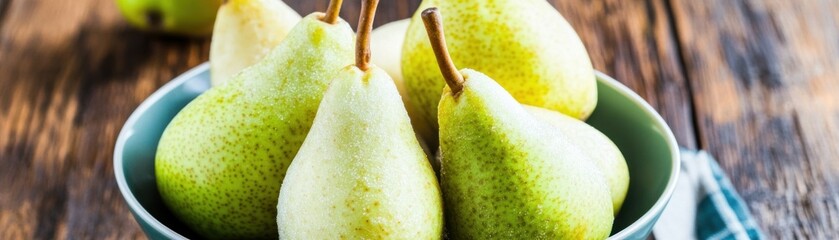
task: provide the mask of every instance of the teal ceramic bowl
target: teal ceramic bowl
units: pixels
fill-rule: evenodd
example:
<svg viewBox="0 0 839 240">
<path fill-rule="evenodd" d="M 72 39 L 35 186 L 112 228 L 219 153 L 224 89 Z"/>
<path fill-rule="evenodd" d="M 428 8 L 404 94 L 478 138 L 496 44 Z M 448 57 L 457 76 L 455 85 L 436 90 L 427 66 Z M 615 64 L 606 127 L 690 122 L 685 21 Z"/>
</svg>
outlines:
<svg viewBox="0 0 839 240">
<path fill-rule="evenodd" d="M 659 115 L 640 97 L 622 84 L 602 73 L 598 73 L 599 102 L 596 110 L 587 122 L 611 138 L 624 154 L 629 168 L 631 181 L 626 201 L 615 221 L 611 239 L 643 239 L 647 237 L 671 196 L 678 176 L 679 157 L 677 144 L 670 129 Z M 154 157 L 159 139 L 165 127 L 186 104 L 210 87 L 209 64 L 204 64 L 185 73 L 164 86 L 143 102 L 130 117 L 121 131 L 116 144 L 114 160 L 115 173 L 119 188 L 135 218 L 150 239 L 175 239 L 196 238 L 195 234 L 178 221 L 164 205 L 157 190 L 154 172 Z"/>
</svg>

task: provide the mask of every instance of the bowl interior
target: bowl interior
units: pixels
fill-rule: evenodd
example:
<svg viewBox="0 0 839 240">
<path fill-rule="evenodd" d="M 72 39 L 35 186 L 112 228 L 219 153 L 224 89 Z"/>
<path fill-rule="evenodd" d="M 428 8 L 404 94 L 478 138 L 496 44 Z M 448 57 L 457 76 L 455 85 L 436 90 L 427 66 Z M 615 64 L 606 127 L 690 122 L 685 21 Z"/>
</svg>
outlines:
<svg viewBox="0 0 839 240">
<path fill-rule="evenodd" d="M 208 66 L 204 64 L 174 80 L 159 90 L 143 103 L 129 119 L 120 135 L 115 152 L 115 164 L 118 182 L 125 198 L 137 220 L 151 238 L 192 238 L 197 237 L 165 207 L 157 190 L 154 173 L 154 157 L 159 139 L 164 129 L 181 108 L 210 87 Z M 629 90 L 607 76 L 598 74 L 599 100 L 597 109 L 587 122 L 601 131 L 615 142 L 626 158 L 630 173 L 630 186 L 625 203 L 616 219 L 612 234 L 617 234 L 634 223 L 652 225 L 648 223 L 635 223 L 641 221 L 654 221 L 645 216 L 656 204 L 665 193 L 674 168 L 674 148 L 671 135 L 667 127 L 648 106 L 638 101 L 644 101 Z"/>
<path fill-rule="evenodd" d="M 207 64 L 203 64 L 175 79 L 160 89 L 142 103 L 129 119 L 120 134 L 115 151 L 115 165 L 118 183 L 131 210 L 146 234 L 152 239 L 195 239 L 199 237 L 175 217 L 164 204 L 157 188 L 154 170 L 154 160 L 160 138 L 165 128 L 178 112 L 191 101 L 210 87 L 210 78 Z"/>
<path fill-rule="evenodd" d="M 676 168 L 676 149 L 675 142 L 669 129 L 652 109 L 640 101 L 645 101 L 625 87 L 601 73 L 598 77 L 598 90 L 599 100 L 596 110 L 586 122 L 609 137 L 620 149 L 626 160 L 630 174 L 630 184 L 626 199 L 622 208 L 615 220 L 612 235 L 627 228 L 647 214 L 665 193 Z"/>
</svg>

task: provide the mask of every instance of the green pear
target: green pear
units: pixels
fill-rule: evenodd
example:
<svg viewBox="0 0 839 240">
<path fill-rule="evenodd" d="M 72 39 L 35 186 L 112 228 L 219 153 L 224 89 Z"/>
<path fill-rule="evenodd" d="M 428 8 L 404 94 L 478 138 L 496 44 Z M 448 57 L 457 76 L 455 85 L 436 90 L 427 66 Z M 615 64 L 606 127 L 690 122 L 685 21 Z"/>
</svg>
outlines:
<svg viewBox="0 0 839 240">
<path fill-rule="evenodd" d="M 233 78 L 233 76 L 245 68 L 254 64 L 263 58 L 284 39 L 288 33 L 302 18 L 299 14 L 279 0 L 229 0 L 219 9 L 214 29 L 210 51 L 211 77 L 212 85 L 217 86 Z"/>
<path fill-rule="evenodd" d="M 419 113 L 415 110 L 405 88 L 401 72 L 401 62 L 402 46 L 407 28 L 411 19 L 403 19 L 383 25 L 373 30 L 371 34 L 371 41 L 377 44 L 371 45 L 372 55 L 371 62 L 385 71 L 391 76 L 401 97 L 411 121 L 413 128 L 416 133 L 420 143 L 430 158 L 434 156 L 431 152 L 429 147 L 425 138 L 435 136 L 429 125 L 418 116 Z M 436 172 L 439 170 L 439 165 L 432 164 Z"/>
<path fill-rule="evenodd" d="M 289 168 L 280 192 L 277 209 L 277 221 L 280 239 L 440 239 L 442 235 L 443 217 L 441 195 L 435 174 L 415 136 L 406 111 L 393 81 L 384 70 L 369 64 L 369 34 L 378 0 L 366 0 L 362 6 L 363 12 L 359 23 L 357 64 L 343 69 L 335 78 L 326 92 L 318 110 L 313 126 L 300 150 Z"/>
<path fill-rule="evenodd" d="M 277 238 L 276 213 L 277 197 L 287 169 L 303 142 L 313 122 L 319 104 L 328 85 L 337 71 L 353 62 L 353 49 L 354 33 L 347 23 L 337 18 L 337 9 L 330 8 L 327 14 L 314 13 L 306 17 L 292 29 L 287 38 L 261 61 L 245 70 L 228 83 L 212 88 L 198 97 L 181 110 L 165 130 L 160 141 L 155 162 L 155 170 L 159 191 L 165 203 L 176 216 L 205 238 L 228 239 Z"/>
<path fill-rule="evenodd" d="M 444 88 L 439 105 L 440 145 L 442 155 L 441 186 L 446 206 L 445 214 L 449 236 L 455 239 L 604 239 L 608 237 L 614 220 L 609 189 L 605 177 L 589 158 L 573 143 L 571 138 L 555 128 L 534 118 L 507 92 L 496 81 L 481 73 L 470 69 L 457 70 L 447 52 L 441 17 L 435 8 L 422 12 L 440 69 L 448 86 Z"/>
<path fill-rule="evenodd" d="M 172 34 L 194 36 L 205 36 L 212 32 L 217 9 L 218 10 L 223 0 L 117 0 L 117 5 L 124 16 L 129 23 L 141 29 Z"/>
<path fill-rule="evenodd" d="M 585 119 L 595 108 L 597 97 L 596 80 L 590 59 L 579 37 L 568 22 L 546 0 L 477 0 L 467 1 L 445 0 L 424 0 L 419 8 L 436 7 L 447 13 L 445 26 L 450 34 L 446 37 L 452 59 L 462 66 L 481 70 L 494 79 L 521 103 L 555 110 L 579 119 Z M 418 12 L 413 17 L 404 42 L 402 58 L 402 74 L 411 100 L 424 119 L 433 129 L 437 129 L 437 104 L 444 84 L 439 80 L 442 76 L 436 69 L 436 63 Z"/>
<path fill-rule="evenodd" d="M 558 129 L 564 134 L 573 139 L 572 143 L 582 150 L 597 166 L 605 176 L 610 189 L 614 214 L 617 215 L 625 199 L 629 185 L 629 173 L 627 165 L 622 154 L 616 145 L 605 135 L 593 127 L 579 120 L 551 110 L 525 105 L 525 109 L 537 119 L 549 124 Z"/>
</svg>

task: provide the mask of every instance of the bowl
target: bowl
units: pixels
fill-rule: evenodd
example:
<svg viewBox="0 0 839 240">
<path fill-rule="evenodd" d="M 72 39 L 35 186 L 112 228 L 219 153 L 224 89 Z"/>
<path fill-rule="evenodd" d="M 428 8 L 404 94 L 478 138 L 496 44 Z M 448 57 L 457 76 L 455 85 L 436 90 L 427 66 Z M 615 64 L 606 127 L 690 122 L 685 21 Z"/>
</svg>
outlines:
<svg viewBox="0 0 839 240">
<path fill-rule="evenodd" d="M 643 99 L 610 76 L 597 72 L 599 98 L 598 107 L 587 122 L 612 139 L 625 156 L 630 173 L 630 184 L 627 197 L 620 213 L 616 216 L 611 239 L 643 239 L 647 237 L 671 196 L 678 177 L 679 157 L 677 144 L 671 130 L 659 115 Z M 114 151 L 114 167 L 118 186 L 134 217 L 150 239 L 176 239 L 197 238 L 196 234 L 191 231 L 172 214 L 163 203 L 157 189 L 154 171 L 154 157 L 159 139 L 165 127 L 184 106 L 210 87 L 209 65 L 205 63 L 179 76 L 151 95 L 132 113 L 119 134 Z"/>
</svg>

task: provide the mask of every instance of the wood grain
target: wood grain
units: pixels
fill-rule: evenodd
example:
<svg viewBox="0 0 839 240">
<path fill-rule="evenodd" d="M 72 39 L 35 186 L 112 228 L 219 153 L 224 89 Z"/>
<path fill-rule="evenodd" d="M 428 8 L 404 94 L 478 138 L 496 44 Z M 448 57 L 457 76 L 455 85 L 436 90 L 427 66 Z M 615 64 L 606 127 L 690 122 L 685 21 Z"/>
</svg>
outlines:
<svg viewBox="0 0 839 240">
<path fill-rule="evenodd" d="M 112 164 L 112 152 L 117 133 L 128 116 L 139 103 L 162 84 L 183 71 L 206 60 L 208 48 L 207 41 L 175 39 L 145 34 L 128 28 L 123 22 L 111 0 L 81 0 L 77 1 L 11 1 L 7 7 L 0 30 L 0 113 L 0 186 L 0 239 L 120 239 L 144 237 L 125 206 L 114 179 Z"/>
<path fill-rule="evenodd" d="M 771 239 L 839 239 L 835 229 L 839 229 L 839 161 L 834 160 L 839 153 L 839 82 L 835 77 L 839 72 L 839 2 L 828 0 L 789 1 L 781 0 L 592 0 L 588 1 L 550 0 L 579 32 L 592 57 L 593 65 L 632 88 L 660 111 L 684 147 L 709 149 L 719 160 Z M 125 119 L 143 99 L 178 74 L 207 60 L 209 39 L 186 39 L 142 33 L 127 26 L 111 0 L 0 0 L 0 191 L 0 239 L 145 239 L 123 202 L 113 177 L 112 156 L 115 138 Z M 411 16 L 421 0 L 381 1 L 375 26 Z M 284 1 L 303 15 L 326 9 L 327 0 L 288 0 Z M 360 2 L 347 0 L 340 15 L 355 27 Z"/>
<path fill-rule="evenodd" d="M 659 111 L 673 130 L 680 145 L 690 148 L 696 148 L 690 93 L 683 73 L 680 54 L 667 5 L 664 0 L 614 0 L 592 1 L 554 0 L 553 3 L 572 25 L 582 38 L 592 59 L 595 69 L 602 71 L 625 84 L 644 98 Z"/>
<path fill-rule="evenodd" d="M 771 239 L 839 239 L 839 201 L 837 197 L 839 170 L 839 164 L 836 160 L 839 153 L 839 82 L 836 77 L 839 72 L 839 30 L 836 14 L 839 10 L 839 1 L 731 0 L 710 0 L 704 1 L 674 0 L 672 5 L 684 58 L 688 79 L 692 86 L 697 118 L 700 145 L 713 153 L 721 163 Z"/>
</svg>

